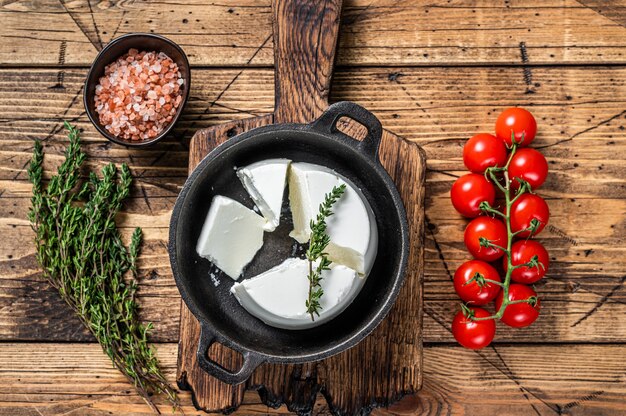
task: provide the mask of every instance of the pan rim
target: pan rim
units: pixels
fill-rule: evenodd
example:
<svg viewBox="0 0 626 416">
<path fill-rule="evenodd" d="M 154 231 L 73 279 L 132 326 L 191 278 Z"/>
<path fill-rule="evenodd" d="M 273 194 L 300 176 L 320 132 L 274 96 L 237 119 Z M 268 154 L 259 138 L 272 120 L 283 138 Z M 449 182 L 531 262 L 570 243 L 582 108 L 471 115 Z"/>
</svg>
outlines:
<svg viewBox="0 0 626 416">
<path fill-rule="evenodd" d="M 324 132 L 313 128 L 311 124 L 282 123 L 258 127 L 239 134 L 218 145 L 201 160 L 188 177 L 176 200 L 170 222 L 168 248 L 172 271 L 183 301 L 200 324 L 202 332 L 207 329 L 214 333 L 216 341 L 240 353 L 251 352 L 265 362 L 278 363 L 300 363 L 324 359 L 344 351 L 356 345 L 375 330 L 392 308 L 406 279 L 410 243 L 406 210 L 395 184 L 376 156 L 366 155 L 357 147 L 358 141 L 346 135 L 340 135 Z M 241 343 L 236 339 L 215 329 L 212 324 L 203 322 L 205 318 L 201 310 L 187 291 L 184 282 L 185 278 L 179 268 L 176 250 L 176 237 L 180 214 L 193 185 L 204 169 L 226 151 L 246 141 L 262 135 L 274 133 L 279 131 L 317 135 L 333 141 L 338 141 L 350 148 L 363 159 L 384 183 L 396 209 L 394 213 L 398 218 L 400 225 L 400 253 L 396 262 L 398 266 L 397 271 L 390 279 L 390 289 L 371 318 L 366 320 L 351 334 L 341 341 L 335 342 L 331 340 L 324 346 L 306 353 L 292 354 L 277 353 L 271 354 L 253 349 Z"/>
</svg>

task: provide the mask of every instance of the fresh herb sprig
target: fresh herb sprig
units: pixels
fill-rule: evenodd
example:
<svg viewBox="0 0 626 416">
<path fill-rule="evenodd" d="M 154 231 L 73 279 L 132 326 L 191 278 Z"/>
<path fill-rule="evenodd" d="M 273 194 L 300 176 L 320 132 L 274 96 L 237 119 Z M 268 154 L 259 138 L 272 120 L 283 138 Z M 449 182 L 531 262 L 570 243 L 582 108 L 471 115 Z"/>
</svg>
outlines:
<svg viewBox="0 0 626 416">
<path fill-rule="evenodd" d="M 29 219 L 35 235 L 37 258 L 49 283 L 58 290 L 60 296 L 73 310 L 98 341 L 115 366 L 121 371 L 155 412 L 160 413 L 150 396 L 155 393 L 164 393 L 175 408 L 179 408 L 179 402 L 174 388 L 168 383 L 159 367 L 157 358 L 147 339 L 152 323 L 142 324 L 138 316 L 138 305 L 135 299 L 137 271 L 136 264 L 142 238 L 141 228 L 134 229 L 128 249 L 124 246 L 114 218 L 129 194 L 132 178 L 128 165 L 123 164 L 119 172 L 115 165 L 109 163 L 102 170 L 100 179 L 93 171 L 80 186 L 80 170 L 86 156 L 81 150 L 78 130 L 66 122 L 70 142 L 65 154 L 65 160 L 45 186 L 43 179 L 43 148 L 39 141 L 35 142 L 33 158 L 28 169 L 28 175 L 33 187 Z"/>
<path fill-rule="evenodd" d="M 343 194 L 346 188 L 346 183 L 339 186 L 335 186 L 330 193 L 326 194 L 324 201 L 320 206 L 316 221 L 311 220 L 310 224 L 311 232 L 310 242 L 306 254 L 309 264 L 309 272 L 308 276 L 309 284 L 308 298 L 305 303 L 307 310 L 311 317 L 312 322 L 315 320 L 315 315 L 319 316 L 321 308 L 320 300 L 324 293 L 321 286 L 322 272 L 329 269 L 331 262 L 324 251 L 330 242 L 330 238 L 326 231 L 327 228 L 326 219 L 333 214 L 332 207 Z M 314 263 L 319 260 L 318 264 L 314 269 Z"/>
</svg>

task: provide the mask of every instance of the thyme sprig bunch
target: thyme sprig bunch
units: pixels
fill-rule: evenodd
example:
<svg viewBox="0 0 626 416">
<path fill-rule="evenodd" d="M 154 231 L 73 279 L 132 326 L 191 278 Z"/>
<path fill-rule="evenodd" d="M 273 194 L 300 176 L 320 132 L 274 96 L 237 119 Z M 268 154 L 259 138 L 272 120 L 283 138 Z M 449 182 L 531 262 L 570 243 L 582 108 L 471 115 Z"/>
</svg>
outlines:
<svg viewBox="0 0 626 416">
<path fill-rule="evenodd" d="M 64 161 L 46 185 L 43 180 L 43 148 L 39 141 L 35 141 L 34 152 L 27 174 L 33 186 L 29 219 L 35 233 L 36 255 L 46 278 L 94 336 L 117 369 L 121 371 L 153 410 L 160 413 L 150 396 L 163 392 L 175 408 L 179 407 L 176 391 L 167 381 L 159 367 L 157 358 L 147 339 L 153 324 L 141 324 L 135 295 L 137 287 L 137 263 L 142 237 L 141 228 L 134 229 L 128 249 L 124 244 L 114 219 L 129 194 L 132 181 L 131 173 L 126 163 L 118 170 L 114 164 L 108 164 L 101 170 L 101 178 L 91 171 L 88 178 L 80 183 L 80 169 L 87 156 L 81 151 L 79 131 L 66 122 L 69 138 Z"/>
<path fill-rule="evenodd" d="M 533 217 L 528 228 L 513 232 L 511 225 L 511 206 L 524 194 L 533 192 L 529 183 L 520 177 L 513 178 L 519 183 L 519 187 L 514 191 L 511 187 L 511 179 L 508 174 L 509 166 L 519 146 L 524 140 L 523 134 L 520 142 L 516 141 L 514 133 L 512 132 L 510 152 L 507 162 L 503 167 L 490 167 L 485 170 L 485 178 L 495 184 L 504 195 L 505 199 L 504 211 L 500 211 L 490 206 L 488 202 L 484 201 L 479 205 L 482 211 L 502 218 L 507 229 L 507 247 L 502 247 L 481 236 L 479 242 L 482 247 L 492 247 L 503 251 L 507 262 L 506 274 L 503 282 L 488 279 L 478 273 L 464 284 L 468 284 L 474 281 L 481 287 L 487 284 L 493 284 L 501 287 L 503 292 L 503 298 L 501 306 L 495 314 L 484 317 L 475 317 L 473 311 L 464 305 L 462 305 L 463 314 L 472 320 L 478 321 L 502 318 L 507 307 L 514 304 L 527 303 L 532 306 L 536 306 L 538 299 L 534 295 L 526 299 L 510 301 L 509 296 L 509 289 L 513 270 L 523 267 L 538 267 L 545 268 L 536 255 L 531 258 L 529 262 L 513 266 L 511 253 L 513 240 L 518 234 L 528 231 L 533 235 L 540 225 L 539 221 Z M 503 175 L 503 185 L 498 177 L 499 173 Z"/>
<path fill-rule="evenodd" d="M 324 293 L 321 284 L 322 277 L 321 275 L 324 270 L 329 270 L 331 263 L 324 251 L 330 242 L 330 238 L 326 231 L 327 228 L 326 219 L 333 215 L 332 207 L 344 193 L 346 188 L 346 184 L 342 184 L 333 188 L 330 193 L 326 194 L 324 200 L 320 205 L 316 220 L 310 222 L 311 234 L 309 246 L 306 252 L 306 256 L 309 263 L 309 272 L 308 276 L 309 284 L 308 299 L 304 302 L 313 322 L 315 319 L 315 315 L 319 316 L 321 308 L 320 300 Z M 320 261 L 315 268 L 314 264 L 318 259 Z"/>
</svg>

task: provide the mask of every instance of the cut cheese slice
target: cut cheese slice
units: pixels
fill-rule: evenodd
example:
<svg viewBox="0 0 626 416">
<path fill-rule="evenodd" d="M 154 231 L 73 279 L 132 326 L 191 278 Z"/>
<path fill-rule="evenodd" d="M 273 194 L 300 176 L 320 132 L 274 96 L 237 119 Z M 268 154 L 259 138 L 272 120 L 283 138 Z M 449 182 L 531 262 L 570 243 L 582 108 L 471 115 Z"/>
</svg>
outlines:
<svg viewBox="0 0 626 416">
<path fill-rule="evenodd" d="M 378 242 L 378 236 L 377 227 L 374 215 L 362 192 L 349 181 L 332 170 L 322 166 L 306 163 L 292 163 L 289 176 L 289 196 L 293 219 L 294 229 L 290 234 L 294 239 L 303 244 L 309 241 L 311 231 L 310 226 L 311 220 L 315 220 L 318 213 L 320 204 L 324 201 L 325 195 L 335 187 L 345 183 L 347 187 L 345 192 L 332 208 L 333 214 L 327 220 L 327 232 L 330 238 L 330 243 L 326 250 L 329 258 L 333 263 L 340 264 L 355 270 L 362 275 L 366 275 L 371 270 L 377 250 Z"/>
<path fill-rule="evenodd" d="M 314 322 L 306 311 L 305 301 L 308 297 L 309 282 L 308 277 L 309 269 L 307 260 L 295 258 L 289 258 L 279 265 L 255 277 L 234 284 L 231 290 L 241 305 L 250 313 L 271 326 L 287 329 L 304 329 L 319 325 L 331 319 L 343 311 L 357 295 L 364 282 L 355 271 L 341 265 L 333 265 L 330 270 L 323 271 L 321 284 L 324 294 L 320 300 L 321 307 L 320 316 L 315 316 Z"/>
<path fill-rule="evenodd" d="M 265 228 L 268 231 L 274 231 L 279 224 L 284 191 L 288 167 L 291 161 L 287 159 L 268 159 L 250 165 L 237 170 L 237 174 L 249 194 L 267 221 Z"/>
<path fill-rule="evenodd" d="M 202 257 L 207 258 L 231 278 L 237 280 L 245 267 L 254 257 L 263 244 L 263 239 L 265 219 L 238 202 L 218 194 L 213 200 L 196 246 L 197 253 Z"/>
</svg>

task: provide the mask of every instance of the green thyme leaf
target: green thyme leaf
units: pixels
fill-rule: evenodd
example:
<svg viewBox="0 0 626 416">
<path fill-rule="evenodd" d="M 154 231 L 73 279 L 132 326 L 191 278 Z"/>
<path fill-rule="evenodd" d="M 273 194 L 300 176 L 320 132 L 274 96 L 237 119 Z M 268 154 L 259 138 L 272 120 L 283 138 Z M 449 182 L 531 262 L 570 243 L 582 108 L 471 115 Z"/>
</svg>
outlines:
<svg viewBox="0 0 626 416">
<path fill-rule="evenodd" d="M 329 216 L 333 215 L 332 207 L 344 193 L 346 189 L 346 184 L 342 184 L 333 188 L 330 193 L 326 194 L 323 202 L 320 206 L 316 221 L 311 220 L 310 224 L 311 232 L 309 247 L 306 252 L 306 256 L 309 262 L 309 275 L 308 273 L 309 287 L 308 298 L 304 303 L 313 322 L 315 319 L 315 315 L 319 316 L 321 308 L 320 300 L 324 293 L 321 287 L 322 271 L 329 270 L 331 263 L 324 251 L 330 242 L 330 238 L 326 232 L 327 227 L 326 220 Z M 314 268 L 313 263 L 319 260 L 318 266 Z"/>
<path fill-rule="evenodd" d="M 176 390 L 168 383 L 159 367 L 157 358 L 148 342 L 148 336 L 153 324 L 142 324 L 139 319 L 135 293 L 137 289 L 136 266 L 142 239 L 141 229 L 137 228 L 133 234 L 128 249 L 124 245 L 119 231 L 115 223 L 115 218 L 129 194 L 132 181 L 130 169 L 124 163 L 119 170 L 114 164 L 107 164 L 101 171 L 101 178 L 91 171 L 87 180 L 80 184 L 80 170 L 86 157 L 80 147 L 79 131 L 66 121 L 69 139 L 64 161 L 45 186 L 43 179 L 43 149 L 40 142 L 35 142 L 33 157 L 27 173 L 33 186 L 30 211 L 28 217 L 35 234 L 37 257 L 46 278 L 58 291 L 60 296 L 73 310 L 98 341 L 117 369 L 121 371 L 155 412 L 160 413 L 150 396 L 163 392 L 175 408 L 180 408 Z"/>
</svg>

